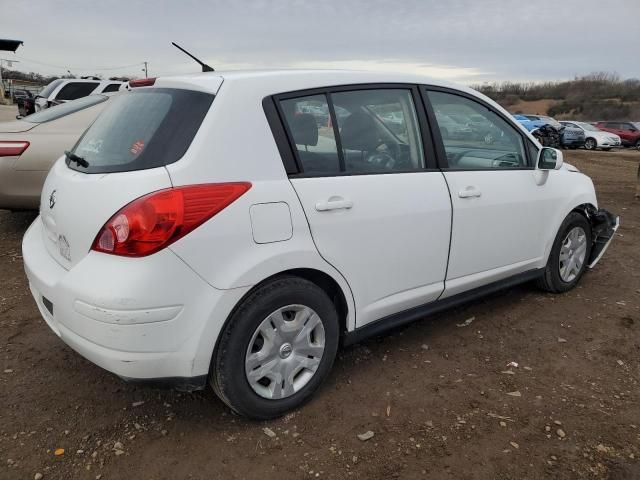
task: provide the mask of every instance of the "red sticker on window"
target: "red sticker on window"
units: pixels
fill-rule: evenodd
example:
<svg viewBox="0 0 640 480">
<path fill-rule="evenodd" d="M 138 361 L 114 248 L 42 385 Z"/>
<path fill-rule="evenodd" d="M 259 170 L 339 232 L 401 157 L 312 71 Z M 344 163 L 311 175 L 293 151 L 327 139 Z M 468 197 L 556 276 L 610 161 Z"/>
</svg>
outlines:
<svg viewBox="0 0 640 480">
<path fill-rule="evenodd" d="M 145 144 L 143 140 L 137 140 L 132 146 L 130 150 L 131 154 L 136 156 L 140 154 L 143 150 L 145 146 Z"/>
</svg>

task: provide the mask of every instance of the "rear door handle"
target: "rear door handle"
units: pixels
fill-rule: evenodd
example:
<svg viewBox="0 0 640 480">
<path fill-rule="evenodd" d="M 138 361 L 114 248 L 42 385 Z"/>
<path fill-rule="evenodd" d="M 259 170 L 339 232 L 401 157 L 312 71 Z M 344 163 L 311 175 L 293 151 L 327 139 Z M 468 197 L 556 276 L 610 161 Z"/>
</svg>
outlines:
<svg viewBox="0 0 640 480">
<path fill-rule="evenodd" d="M 459 191 L 458 196 L 461 198 L 467 198 L 480 197 L 482 192 L 475 187 L 473 186 L 468 186 L 463 190 Z"/>
<path fill-rule="evenodd" d="M 353 206 L 353 201 L 336 196 L 331 196 L 328 200 L 321 202 L 316 203 L 315 207 L 317 211 L 325 211 L 345 209 L 351 209 Z"/>
</svg>

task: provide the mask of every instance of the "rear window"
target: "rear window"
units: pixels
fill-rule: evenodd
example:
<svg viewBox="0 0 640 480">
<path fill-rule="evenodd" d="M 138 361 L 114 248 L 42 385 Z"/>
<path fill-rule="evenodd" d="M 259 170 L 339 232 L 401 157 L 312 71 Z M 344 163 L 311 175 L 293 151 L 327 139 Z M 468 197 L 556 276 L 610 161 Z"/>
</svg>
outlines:
<svg viewBox="0 0 640 480">
<path fill-rule="evenodd" d="M 114 92 L 120 91 L 119 90 L 122 84 L 118 83 L 112 83 L 114 84 L 110 84 L 104 88 L 103 93 Z"/>
<path fill-rule="evenodd" d="M 87 96 L 95 90 L 99 84 L 98 82 L 71 82 L 64 86 L 63 86 L 56 96 L 56 100 L 74 100 L 83 97 Z"/>
<path fill-rule="evenodd" d="M 42 91 L 38 93 L 38 96 L 45 98 L 49 97 L 50 94 L 64 81 L 61 79 L 56 79 L 48 84 Z"/>
<path fill-rule="evenodd" d="M 72 101 L 37 112 L 23 118 L 23 120 L 32 123 L 42 123 L 52 121 L 106 101 L 109 97 L 101 95 L 92 95 L 76 100 Z"/>
<path fill-rule="evenodd" d="M 148 169 L 167 165 L 177 161 L 185 154 L 211 105 L 214 95 L 206 93 L 188 90 L 154 88 L 135 90 L 115 97 L 81 138 L 72 151 L 88 163 L 87 168 L 67 159 L 67 164 L 70 168 L 87 173 L 98 173 L 121 172 Z"/>
</svg>

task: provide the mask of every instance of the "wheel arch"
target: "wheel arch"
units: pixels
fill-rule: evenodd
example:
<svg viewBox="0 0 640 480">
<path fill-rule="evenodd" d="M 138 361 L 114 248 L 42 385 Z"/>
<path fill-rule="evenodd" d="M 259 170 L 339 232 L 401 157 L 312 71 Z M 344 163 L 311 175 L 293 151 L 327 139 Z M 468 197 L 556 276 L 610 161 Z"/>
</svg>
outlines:
<svg viewBox="0 0 640 480">
<path fill-rule="evenodd" d="M 268 282 L 280 277 L 291 276 L 295 276 L 312 282 L 325 291 L 336 307 L 340 324 L 339 326 L 341 341 L 343 336 L 349 329 L 353 329 L 355 325 L 355 316 L 353 310 L 353 301 L 350 291 L 345 292 L 339 281 L 328 273 L 317 268 L 303 267 L 298 267 L 280 271 L 272 274 L 257 283 L 244 293 L 231 310 L 222 324 L 217 334 L 215 342 L 211 351 L 210 360 L 209 373 L 211 373 L 222 334 L 236 311 L 249 295 Z"/>
<path fill-rule="evenodd" d="M 599 143 L 597 139 L 598 138 L 596 138 L 592 136 L 587 136 L 585 139 L 585 145 L 588 140 L 593 140 L 595 144 L 594 149 L 599 147 Z"/>
</svg>

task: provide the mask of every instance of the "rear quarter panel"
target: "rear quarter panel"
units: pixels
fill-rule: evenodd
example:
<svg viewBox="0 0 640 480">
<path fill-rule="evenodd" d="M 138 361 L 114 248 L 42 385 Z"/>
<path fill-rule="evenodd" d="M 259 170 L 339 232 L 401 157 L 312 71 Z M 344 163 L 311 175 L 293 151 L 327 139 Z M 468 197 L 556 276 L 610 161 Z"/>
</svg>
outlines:
<svg viewBox="0 0 640 480">
<path fill-rule="evenodd" d="M 325 261 L 318 253 L 310 233 L 308 224 L 298 198 L 287 176 L 279 153 L 262 107 L 262 99 L 268 94 L 258 85 L 243 84 L 241 88 L 230 84 L 225 80 L 188 151 L 182 159 L 166 167 L 174 186 L 202 183 L 248 181 L 252 183 L 251 189 L 227 208 L 170 247 L 179 256 L 216 289 L 228 289 L 252 286 L 276 274 L 295 268 L 310 268 L 324 272 L 337 282 L 347 299 L 349 314 L 346 326 L 351 330 L 355 325 L 353 299 L 348 284 L 338 271 Z M 289 240 L 259 244 L 254 241 L 250 212 L 252 204 L 282 202 L 287 204 L 291 212 L 292 234 Z"/>
</svg>

